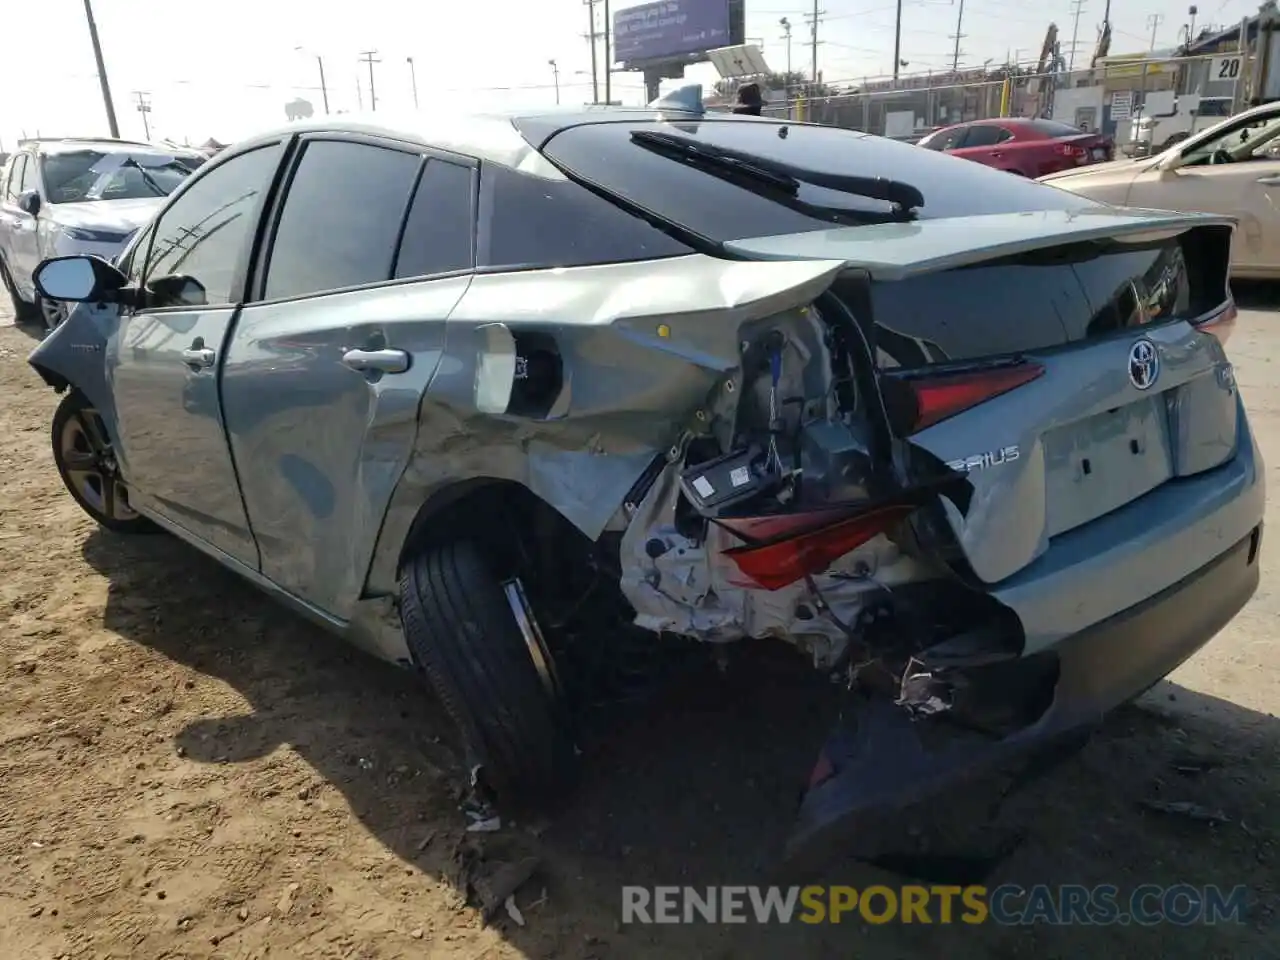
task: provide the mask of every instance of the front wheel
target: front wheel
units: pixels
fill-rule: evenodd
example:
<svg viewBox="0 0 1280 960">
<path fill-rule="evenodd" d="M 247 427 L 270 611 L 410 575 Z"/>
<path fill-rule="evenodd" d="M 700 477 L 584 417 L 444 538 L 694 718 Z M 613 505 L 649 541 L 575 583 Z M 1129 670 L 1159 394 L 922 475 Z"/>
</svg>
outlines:
<svg viewBox="0 0 1280 960">
<path fill-rule="evenodd" d="M 28 303 L 22 299 L 17 290 L 16 285 L 4 262 L 0 259 L 0 282 L 10 299 L 15 320 L 18 324 L 31 323 L 40 317 L 40 311 L 32 304 Z"/>
<path fill-rule="evenodd" d="M 63 397 L 54 414 L 51 433 L 54 460 L 65 486 L 82 509 L 104 528 L 121 533 L 148 533 L 159 529 L 130 506 L 128 489 L 121 477 L 112 446 L 101 417 L 82 393 L 72 390 Z"/>
<path fill-rule="evenodd" d="M 519 578 L 497 576 L 477 543 L 457 541 L 420 550 L 405 563 L 400 580 L 401 618 L 408 646 L 464 738 L 469 763 L 480 766 L 480 779 L 501 807 L 543 806 L 570 785 L 576 766 L 576 751 L 564 717 L 554 664 Z"/>
</svg>

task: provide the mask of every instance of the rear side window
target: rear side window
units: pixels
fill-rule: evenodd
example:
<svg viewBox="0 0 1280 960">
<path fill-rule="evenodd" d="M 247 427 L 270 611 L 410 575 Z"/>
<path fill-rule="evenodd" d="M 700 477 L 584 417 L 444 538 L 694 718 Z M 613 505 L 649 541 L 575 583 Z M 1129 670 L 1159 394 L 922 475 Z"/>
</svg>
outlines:
<svg viewBox="0 0 1280 960">
<path fill-rule="evenodd" d="M 474 266 L 473 240 L 475 220 L 473 204 L 473 173 L 472 168 L 432 158 L 427 163 L 417 186 L 405 225 L 394 273 L 396 279 L 423 276 L 468 269 Z"/>
<path fill-rule="evenodd" d="M 363 143 L 317 140 L 307 143 L 288 189 L 272 244 L 263 299 L 287 298 L 387 280 L 391 278 L 398 237 L 422 162 L 420 155 Z"/>
<path fill-rule="evenodd" d="M 493 268 L 554 268 L 644 260 L 688 254 L 690 249 L 662 231 L 576 183 L 533 176 L 488 163 L 481 170 L 479 242 L 478 266 Z"/>
</svg>

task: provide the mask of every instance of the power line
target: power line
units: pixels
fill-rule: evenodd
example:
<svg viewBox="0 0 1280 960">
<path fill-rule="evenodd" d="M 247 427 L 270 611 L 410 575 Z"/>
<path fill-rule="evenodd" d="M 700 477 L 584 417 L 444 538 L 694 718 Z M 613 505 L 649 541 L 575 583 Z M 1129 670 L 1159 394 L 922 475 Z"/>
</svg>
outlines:
<svg viewBox="0 0 1280 960">
<path fill-rule="evenodd" d="M 953 38 L 955 42 L 952 64 L 952 71 L 957 71 L 961 53 L 961 39 L 966 36 L 962 31 L 962 27 L 964 15 L 964 0 L 959 0 L 956 32 Z"/>
<path fill-rule="evenodd" d="M 376 95 L 374 81 L 374 64 L 382 62 L 376 58 L 377 50 L 362 52 L 358 58 L 359 62 L 366 63 L 368 67 L 369 77 L 370 112 L 376 111 Z"/>
</svg>

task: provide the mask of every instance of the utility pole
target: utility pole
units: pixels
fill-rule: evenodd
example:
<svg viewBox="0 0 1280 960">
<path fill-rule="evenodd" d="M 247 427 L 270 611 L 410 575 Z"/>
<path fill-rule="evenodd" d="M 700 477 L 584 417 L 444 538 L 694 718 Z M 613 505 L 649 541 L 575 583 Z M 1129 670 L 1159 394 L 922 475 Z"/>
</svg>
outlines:
<svg viewBox="0 0 1280 960">
<path fill-rule="evenodd" d="M 413 99 L 415 110 L 417 110 L 419 106 L 418 94 L 416 82 L 416 67 L 412 56 L 406 58 L 410 73 Z"/>
<path fill-rule="evenodd" d="M 1164 19 L 1164 15 L 1155 13 L 1148 16 L 1146 23 L 1147 27 L 1151 29 L 1151 37 L 1149 50 L 1154 52 L 1157 42 L 1157 33 L 1160 25 Z"/>
<path fill-rule="evenodd" d="M 964 0 L 959 0 L 956 34 L 954 36 L 955 43 L 953 57 L 953 73 L 958 71 L 958 65 L 961 53 L 960 45 L 961 39 L 966 35 L 962 33 L 962 29 L 964 10 Z"/>
<path fill-rule="evenodd" d="M 1068 72 L 1072 71 L 1074 67 L 1074 61 L 1078 44 L 1078 39 L 1079 23 L 1085 2 L 1085 0 L 1073 0 L 1072 4 L 1073 8 L 1073 29 L 1068 66 Z"/>
<path fill-rule="evenodd" d="M 133 94 L 137 99 L 136 109 L 141 115 L 144 126 L 144 139 L 150 140 L 150 133 L 148 116 L 151 111 L 151 105 L 148 99 L 150 92 L 142 91 L 133 91 Z"/>
<path fill-rule="evenodd" d="M 559 68 L 556 59 L 553 58 L 548 60 L 548 64 L 551 68 L 553 72 L 553 76 L 555 92 L 556 104 L 560 104 Z"/>
<path fill-rule="evenodd" d="M 818 26 L 825 11 L 819 9 L 819 0 L 814 0 L 812 12 L 804 18 L 809 21 L 811 33 L 811 60 L 812 82 L 816 84 L 819 78 L 818 67 Z"/>
<path fill-rule="evenodd" d="M 784 30 L 784 34 L 783 38 L 786 44 L 786 67 L 787 81 L 789 85 L 792 72 L 792 26 L 788 18 L 784 16 L 778 21 Z"/>
<path fill-rule="evenodd" d="M 588 9 L 589 21 L 589 30 L 586 36 L 590 45 L 591 57 L 591 68 L 593 103 L 599 104 L 597 41 L 599 35 L 596 29 L 595 8 L 596 0 L 584 0 L 584 6 Z"/>
<path fill-rule="evenodd" d="M 119 131 L 103 55 L 90 0 L 83 0 L 86 19 L 89 32 L 105 110 L 107 115 L 109 131 L 112 138 L 119 139 Z"/>
<path fill-rule="evenodd" d="M 369 80 L 370 108 L 371 112 L 376 112 L 376 96 L 374 80 L 374 64 L 382 62 L 376 58 L 377 50 L 365 51 L 360 54 L 359 61 L 368 64 Z"/>
<path fill-rule="evenodd" d="M 896 16 L 895 23 L 894 48 L 892 74 L 894 81 L 898 80 L 901 58 L 901 43 L 903 0 L 897 0 Z"/>
<path fill-rule="evenodd" d="M 604 62 L 603 66 L 604 76 L 604 91 L 606 104 L 612 104 L 611 91 L 611 77 L 612 55 L 611 35 L 612 29 L 610 6 L 610 0 L 603 0 L 604 6 L 603 10 L 604 24 L 603 28 L 604 44 Z"/>
</svg>

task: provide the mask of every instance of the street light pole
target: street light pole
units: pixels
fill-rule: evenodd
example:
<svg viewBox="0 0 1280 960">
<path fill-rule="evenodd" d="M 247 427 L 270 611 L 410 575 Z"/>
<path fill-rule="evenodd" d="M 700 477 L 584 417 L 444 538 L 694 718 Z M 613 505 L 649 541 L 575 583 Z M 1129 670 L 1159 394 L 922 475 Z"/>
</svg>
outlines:
<svg viewBox="0 0 1280 960">
<path fill-rule="evenodd" d="M 560 105 L 560 96 L 559 73 L 557 62 L 554 58 L 548 60 L 548 64 L 552 68 L 555 88 L 556 105 Z"/>
<path fill-rule="evenodd" d="M 792 26 L 788 18 L 784 16 L 778 21 L 784 30 L 784 39 L 786 43 L 786 70 L 789 84 L 792 71 Z"/>
<path fill-rule="evenodd" d="M 417 110 L 419 106 L 418 94 L 416 82 L 416 71 L 413 57 L 406 58 L 410 71 L 413 99 L 415 110 Z"/>
<path fill-rule="evenodd" d="M 112 138 L 119 139 L 119 131 L 103 55 L 90 0 L 83 0 L 84 9 L 96 65 L 104 105 L 107 116 L 109 131 Z"/>
</svg>

